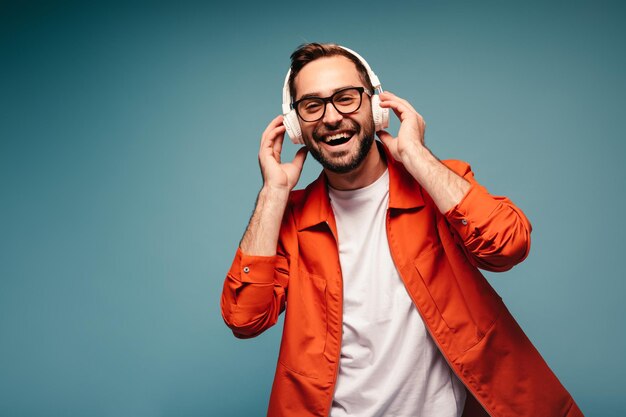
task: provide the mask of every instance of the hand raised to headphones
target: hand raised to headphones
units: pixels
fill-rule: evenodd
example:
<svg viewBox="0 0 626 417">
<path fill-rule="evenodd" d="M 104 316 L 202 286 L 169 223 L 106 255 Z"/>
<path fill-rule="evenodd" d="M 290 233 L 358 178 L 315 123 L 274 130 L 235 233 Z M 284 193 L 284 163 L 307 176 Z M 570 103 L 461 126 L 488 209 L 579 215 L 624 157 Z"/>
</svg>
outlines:
<svg viewBox="0 0 626 417">
<path fill-rule="evenodd" d="M 279 115 L 269 123 L 262 136 L 259 153 L 259 164 L 263 178 L 264 186 L 272 189 L 290 192 L 295 186 L 299 179 L 307 153 L 306 146 L 299 149 L 291 162 L 281 163 L 282 146 L 284 141 L 285 127 L 283 124 L 283 116 Z"/>
<path fill-rule="evenodd" d="M 424 143 L 424 137 L 426 126 L 423 118 L 412 106 L 409 102 L 387 91 L 380 93 L 380 106 L 383 108 L 391 108 L 399 119 L 401 124 L 398 132 L 398 136 L 394 138 L 391 134 L 383 130 L 378 131 L 377 135 L 387 147 L 395 159 L 406 165 L 408 163 L 425 148 Z"/>
</svg>

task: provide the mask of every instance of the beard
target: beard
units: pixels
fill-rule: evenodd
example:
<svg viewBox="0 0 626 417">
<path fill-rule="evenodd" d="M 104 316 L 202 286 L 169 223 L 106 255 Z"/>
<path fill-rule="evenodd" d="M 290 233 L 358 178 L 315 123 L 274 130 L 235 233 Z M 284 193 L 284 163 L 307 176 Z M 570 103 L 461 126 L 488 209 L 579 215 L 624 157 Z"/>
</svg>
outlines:
<svg viewBox="0 0 626 417">
<path fill-rule="evenodd" d="M 355 131 L 351 140 L 358 140 L 355 151 L 354 149 L 350 155 L 347 151 L 340 154 L 336 154 L 332 156 L 328 154 L 322 149 L 314 145 L 321 141 L 321 137 L 330 131 L 323 127 L 314 130 L 312 136 L 311 144 L 307 145 L 308 150 L 315 159 L 326 169 L 332 172 L 340 174 L 348 173 L 361 165 L 367 156 L 374 141 L 374 125 L 373 120 L 363 128 L 353 120 L 345 120 L 342 124 L 331 130 L 333 131 L 344 130 L 348 130 Z M 361 138 L 356 138 L 362 133 Z"/>
</svg>

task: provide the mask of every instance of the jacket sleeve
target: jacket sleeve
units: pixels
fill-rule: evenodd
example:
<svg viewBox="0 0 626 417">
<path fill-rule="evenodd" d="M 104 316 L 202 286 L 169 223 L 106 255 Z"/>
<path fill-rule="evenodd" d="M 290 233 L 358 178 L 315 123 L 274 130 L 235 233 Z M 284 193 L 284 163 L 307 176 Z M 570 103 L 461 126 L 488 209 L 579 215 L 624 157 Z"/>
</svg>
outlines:
<svg viewBox="0 0 626 417">
<path fill-rule="evenodd" d="M 239 338 L 250 338 L 255 337 L 275 324 L 285 307 L 289 278 L 289 257 L 284 248 L 282 240 L 284 233 L 285 220 L 283 220 L 276 256 L 252 256 L 246 254 L 238 247 L 234 259 L 226 276 L 221 297 L 221 312 L 225 323 L 232 330 L 234 335 Z"/>
<path fill-rule="evenodd" d="M 507 197 L 491 195 L 486 189 L 476 181 L 470 166 L 465 162 L 453 160 L 442 161 L 451 169 L 470 183 L 470 189 L 458 204 L 447 211 L 444 215 L 457 242 L 473 265 L 489 271 L 498 272 L 509 270 L 527 257 L 530 249 L 530 234 L 532 230 L 531 224 L 522 211 L 511 202 Z"/>
</svg>

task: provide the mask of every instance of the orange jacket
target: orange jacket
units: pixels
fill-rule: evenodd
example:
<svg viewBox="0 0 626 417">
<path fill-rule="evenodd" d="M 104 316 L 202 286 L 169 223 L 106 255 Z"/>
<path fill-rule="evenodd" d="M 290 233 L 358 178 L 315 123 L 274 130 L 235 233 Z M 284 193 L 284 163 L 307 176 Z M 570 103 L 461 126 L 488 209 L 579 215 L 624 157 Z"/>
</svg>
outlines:
<svg viewBox="0 0 626 417">
<path fill-rule="evenodd" d="M 463 416 L 522 417 L 583 416 L 580 410 L 518 325 L 497 294 L 476 267 L 491 271 L 506 271 L 526 258 L 529 250 L 531 225 L 521 211 L 506 197 L 491 196 L 475 179 L 469 165 L 460 161 L 445 161 L 446 165 L 471 183 L 471 187 L 460 203 L 442 215 L 430 197 L 405 169 L 389 155 L 383 145 L 377 142 L 388 162 L 390 189 L 386 223 L 388 239 L 394 263 L 429 332 L 452 369 L 467 388 L 468 394 Z M 293 191 L 282 222 L 277 255 L 271 257 L 249 256 L 238 250 L 225 280 L 221 301 L 222 316 L 237 338 L 252 338 L 276 323 L 280 313 L 286 309 L 281 347 L 267 416 L 327 416 L 331 406 L 338 369 L 342 336 L 342 278 L 337 247 L 335 221 L 328 197 L 326 179 L 324 173 L 304 190 Z"/>
</svg>

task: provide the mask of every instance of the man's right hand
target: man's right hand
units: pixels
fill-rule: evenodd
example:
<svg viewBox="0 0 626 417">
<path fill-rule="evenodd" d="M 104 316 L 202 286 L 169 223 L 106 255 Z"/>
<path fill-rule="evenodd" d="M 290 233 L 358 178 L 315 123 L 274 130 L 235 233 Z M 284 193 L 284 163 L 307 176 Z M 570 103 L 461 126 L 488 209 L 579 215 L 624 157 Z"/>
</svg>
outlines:
<svg viewBox="0 0 626 417">
<path fill-rule="evenodd" d="M 264 183 L 264 188 L 267 187 L 276 191 L 283 190 L 287 193 L 293 189 L 299 180 L 307 152 L 306 147 L 300 148 L 291 162 L 281 163 L 281 155 L 285 132 L 286 130 L 283 124 L 283 116 L 279 115 L 269 123 L 262 136 L 259 153 L 259 162 Z"/>
<path fill-rule="evenodd" d="M 263 178 L 264 184 L 258 195 L 256 206 L 245 233 L 240 243 L 241 250 L 247 255 L 272 256 L 276 254 L 277 245 L 281 221 L 288 201 L 289 193 L 297 183 L 302 170 L 307 151 L 305 147 L 298 150 L 293 160 L 287 163 L 281 163 L 281 154 L 285 131 L 283 123 L 283 116 L 281 115 L 272 120 L 263 133 L 259 153 L 259 162 Z"/>
</svg>

